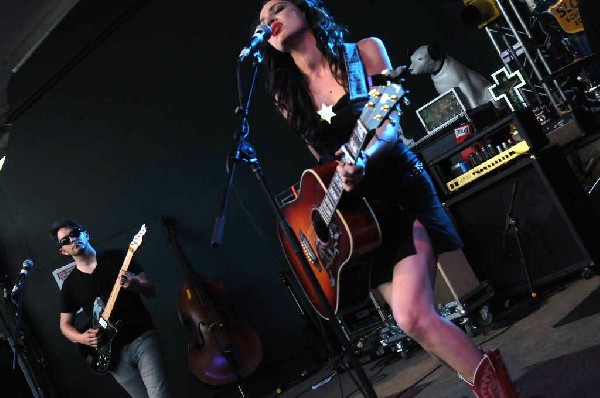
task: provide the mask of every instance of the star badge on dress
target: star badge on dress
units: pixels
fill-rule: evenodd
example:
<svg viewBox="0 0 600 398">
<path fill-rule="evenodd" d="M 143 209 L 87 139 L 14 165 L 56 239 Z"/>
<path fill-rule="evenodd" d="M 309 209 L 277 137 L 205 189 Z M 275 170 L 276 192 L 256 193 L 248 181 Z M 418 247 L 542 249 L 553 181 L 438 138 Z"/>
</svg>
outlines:
<svg viewBox="0 0 600 398">
<path fill-rule="evenodd" d="M 326 121 L 331 125 L 331 121 L 332 117 L 336 115 L 332 110 L 333 106 L 334 105 L 329 105 L 329 106 L 322 103 L 321 111 L 316 112 L 321 116 L 321 120 Z"/>
</svg>

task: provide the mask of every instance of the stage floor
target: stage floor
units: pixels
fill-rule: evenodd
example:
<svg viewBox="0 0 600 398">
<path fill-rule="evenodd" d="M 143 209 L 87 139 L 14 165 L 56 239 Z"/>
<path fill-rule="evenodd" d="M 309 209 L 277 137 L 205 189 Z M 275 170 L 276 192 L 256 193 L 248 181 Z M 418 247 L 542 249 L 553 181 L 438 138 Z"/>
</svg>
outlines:
<svg viewBox="0 0 600 398">
<path fill-rule="evenodd" d="M 494 315 L 494 322 L 484 331 L 472 339 L 484 349 L 498 347 L 523 398 L 562 398 L 567 397 L 590 398 L 599 396 L 600 372 L 600 276 L 594 274 L 589 280 L 575 274 L 545 288 L 536 299 L 527 297 L 504 306 L 504 311 Z M 361 361 L 362 367 L 378 397 L 419 398 L 457 398 L 474 396 L 468 387 L 450 370 L 417 346 L 406 359 L 394 352 L 372 361 Z M 320 370 L 278 393 L 274 392 L 270 397 L 366 397 L 359 389 L 361 384 L 353 371 L 343 370 L 350 368 L 346 362 L 336 369 L 336 361 L 324 364 Z"/>
</svg>

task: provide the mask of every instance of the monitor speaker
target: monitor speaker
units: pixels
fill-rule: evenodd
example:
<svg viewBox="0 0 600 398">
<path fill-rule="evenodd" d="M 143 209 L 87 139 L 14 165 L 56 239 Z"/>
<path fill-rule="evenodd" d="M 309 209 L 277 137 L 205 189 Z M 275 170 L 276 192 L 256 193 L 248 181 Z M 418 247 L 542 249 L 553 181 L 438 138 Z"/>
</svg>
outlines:
<svg viewBox="0 0 600 398">
<path fill-rule="evenodd" d="M 588 198 L 565 158 L 557 147 L 550 147 L 533 156 L 516 160 L 503 169 L 472 183 L 471 187 L 446 201 L 444 205 L 457 227 L 465 244 L 464 251 L 477 278 L 491 283 L 498 297 L 517 295 L 529 291 L 531 282 L 534 290 L 546 283 L 589 267 L 598 257 L 593 231 L 600 226 L 597 213 L 593 209 Z"/>
</svg>

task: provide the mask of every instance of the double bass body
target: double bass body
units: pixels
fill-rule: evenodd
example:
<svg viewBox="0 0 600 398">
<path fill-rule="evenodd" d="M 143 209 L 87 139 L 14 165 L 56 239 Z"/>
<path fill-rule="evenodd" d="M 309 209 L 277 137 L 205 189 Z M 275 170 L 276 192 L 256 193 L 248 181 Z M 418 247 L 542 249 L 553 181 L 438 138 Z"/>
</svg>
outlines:
<svg viewBox="0 0 600 398">
<path fill-rule="evenodd" d="M 200 381 L 209 385 L 219 386 L 237 382 L 253 373 L 262 361 L 263 351 L 262 342 L 252 328 L 246 323 L 239 321 L 233 317 L 228 305 L 229 301 L 226 289 L 218 280 L 195 273 L 188 272 L 179 293 L 178 304 L 179 317 L 182 323 L 190 332 L 190 341 L 188 345 L 188 355 L 189 365 L 193 373 Z"/>
</svg>

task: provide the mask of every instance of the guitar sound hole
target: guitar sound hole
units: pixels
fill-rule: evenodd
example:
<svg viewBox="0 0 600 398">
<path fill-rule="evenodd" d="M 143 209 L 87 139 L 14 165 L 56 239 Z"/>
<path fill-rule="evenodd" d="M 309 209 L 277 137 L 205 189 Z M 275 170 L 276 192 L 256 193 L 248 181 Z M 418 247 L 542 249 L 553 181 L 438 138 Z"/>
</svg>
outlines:
<svg viewBox="0 0 600 398">
<path fill-rule="evenodd" d="M 328 243 L 329 239 L 329 230 L 328 226 L 322 218 L 318 211 L 313 211 L 312 216 L 312 224 L 318 239 L 323 243 Z"/>
</svg>

